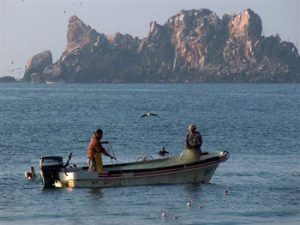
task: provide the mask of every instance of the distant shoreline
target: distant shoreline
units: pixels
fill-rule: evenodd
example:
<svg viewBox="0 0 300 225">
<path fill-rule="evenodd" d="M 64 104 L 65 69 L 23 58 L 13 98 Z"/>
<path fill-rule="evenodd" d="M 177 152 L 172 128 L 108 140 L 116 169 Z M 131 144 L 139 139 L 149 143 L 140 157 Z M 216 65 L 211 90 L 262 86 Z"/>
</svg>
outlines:
<svg viewBox="0 0 300 225">
<path fill-rule="evenodd" d="M 87 85 L 96 84 L 94 85 L 101 84 L 109 84 L 122 85 L 139 84 L 148 85 L 146 84 L 153 85 L 159 85 L 164 84 L 168 85 L 177 84 L 189 85 L 198 84 L 229 84 L 244 85 L 249 84 L 253 85 L 268 84 L 276 85 L 285 84 L 300 84 L 299 82 L 255 82 L 257 83 L 251 82 L 56 82 L 51 83 L 41 82 L 30 82 L 24 81 L 20 79 L 17 79 L 11 76 L 3 76 L 5 77 L 0 77 L 0 83 L 12 83 L 33 84 L 46 84 L 50 86 L 59 85 L 67 85 L 78 84 Z"/>
<path fill-rule="evenodd" d="M 4 76 L 0 77 L 0 82 L 11 82 L 9 83 L 13 82 L 17 82 L 17 79 L 15 77 L 11 76 Z"/>
</svg>

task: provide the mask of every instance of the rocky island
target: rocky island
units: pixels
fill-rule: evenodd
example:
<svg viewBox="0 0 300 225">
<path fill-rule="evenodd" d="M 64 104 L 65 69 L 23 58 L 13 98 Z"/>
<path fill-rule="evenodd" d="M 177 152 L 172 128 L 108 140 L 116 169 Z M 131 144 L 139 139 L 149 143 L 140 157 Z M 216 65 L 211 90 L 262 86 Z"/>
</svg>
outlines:
<svg viewBox="0 0 300 225">
<path fill-rule="evenodd" d="M 23 81 L 48 82 L 116 82 L 120 83 L 137 82 L 141 83 L 150 82 L 244 82 L 300 82 L 300 59 L 297 48 L 290 42 L 282 41 L 278 35 L 266 37 L 262 35 L 262 22 L 260 17 L 249 8 L 237 15 L 224 15 L 221 19 L 213 12 L 207 9 L 198 10 L 183 10 L 170 18 L 162 25 L 151 21 L 148 35 L 142 39 L 126 34 L 117 33 L 112 35 L 106 35 L 98 32 L 82 22 L 77 16 L 72 16 L 69 20 L 67 35 L 67 46 L 58 61 L 54 62 L 50 50 L 44 51 L 32 57 L 28 62 Z"/>
</svg>

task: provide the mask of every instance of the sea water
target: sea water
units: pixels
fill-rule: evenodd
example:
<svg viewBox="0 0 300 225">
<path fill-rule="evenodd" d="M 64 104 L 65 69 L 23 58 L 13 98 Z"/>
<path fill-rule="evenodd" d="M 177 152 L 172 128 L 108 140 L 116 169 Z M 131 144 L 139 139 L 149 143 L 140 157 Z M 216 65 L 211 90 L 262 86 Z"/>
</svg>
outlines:
<svg viewBox="0 0 300 225">
<path fill-rule="evenodd" d="M 53 85 L 17 83 L 12 84 L 0 83 L 0 225 L 21 224 L 62 224 L 66 225 L 89 224 L 217 224 L 221 225 L 230 224 L 299 224 L 300 216 L 300 88 L 299 84 L 61 84 Z M 225 150 L 230 152 L 231 156 L 229 160 L 219 166 L 209 184 L 192 184 L 128 187 L 99 189 L 65 189 L 41 190 L 40 180 L 32 181 L 26 180 L 23 174 L 32 165 L 38 171 L 38 161 L 40 156 L 63 156 L 65 160 L 70 152 L 74 153 L 70 163 L 86 166 L 86 149 L 93 131 L 99 127 L 104 130 L 103 140 L 110 140 L 110 145 L 104 146 L 122 162 L 136 161 L 139 156 L 159 157 L 157 153 L 163 147 L 173 155 L 179 154 L 182 150 L 187 127 L 192 122 L 196 124 L 203 137 L 203 151 Z M 155 112 L 161 117 L 149 117 L 139 118 L 146 112 Z M 167 217 L 162 218 L 161 213 L 167 210 Z M 112 163 L 106 157 L 103 163 Z M 191 207 L 185 206 L 191 200 Z"/>
</svg>

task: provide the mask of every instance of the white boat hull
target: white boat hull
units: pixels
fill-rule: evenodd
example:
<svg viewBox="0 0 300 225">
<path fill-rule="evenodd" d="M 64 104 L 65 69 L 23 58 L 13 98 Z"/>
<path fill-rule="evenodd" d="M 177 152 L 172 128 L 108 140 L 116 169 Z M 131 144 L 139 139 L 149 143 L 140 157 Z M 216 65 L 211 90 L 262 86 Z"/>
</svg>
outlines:
<svg viewBox="0 0 300 225">
<path fill-rule="evenodd" d="M 213 152 L 196 159 L 193 156 L 187 155 L 169 158 L 124 164 L 110 165 L 104 167 L 103 172 L 99 174 L 96 172 L 88 172 L 87 167 L 79 168 L 71 168 L 63 169 L 58 172 L 58 179 L 54 182 L 55 187 L 101 188 L 108 187 L 134 186 L 141 185 L 177 184 L 184 183 L 209 183 L 215 171 L 220 163 L 227 160 L 229 157 L 229 153 L 225 152 Z"/>
</svg>

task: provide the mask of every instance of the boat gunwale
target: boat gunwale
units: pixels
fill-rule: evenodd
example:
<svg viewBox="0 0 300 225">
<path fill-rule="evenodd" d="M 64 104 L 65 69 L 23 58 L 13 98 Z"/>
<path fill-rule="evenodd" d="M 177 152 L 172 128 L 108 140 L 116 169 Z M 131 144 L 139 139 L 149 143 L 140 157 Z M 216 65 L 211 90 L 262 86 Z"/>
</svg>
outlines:
<svg viewBox="0 0 300 225">
<path fill-rule="evenodd" d="M 152 173 L 156 174 L 163 173 L 169 173 L 166 171 L 181 171 L 192 170 L 196 167 L 200 167 L 199 168 L 207 166 L 207 165 L 220 163 L 225 161 L 228 159 L 226 155 L 222 154 L 221 156 L 215 156 L 204 160 L 200 160 L 195 162 L 178 164 L 170 166 L 161 167 L 153 168 L 144 168 L 130 169 L 109 171 L 104 171 L 98 175 L 98 177 L 105 178 L 113 178 L 122 176 L 122 174 L 124 174 L 133 173 L 135 177 L 136 176 L 145 176 L 148 174 Z M 61 172 L 65 172 L 69 173 L 82 171 L 86 171 L 88 167 L 83 167 L 79 170 L 71 171 L 66 171 L 62 170 Z M 108 165 L 104 168 L 112 167 L 115 165 Z M 130 164 L 134 164 L 132 163 L 125 163 L 123 164 L 118 164 L 119 167 L 119 165 Z M 165 160 L 169 158 L 164 158 L 166 159 L 157 159 L 160 160 Z M 138 175 L 142 173 L 145 175 Z"/>
<path fill-rule="evenodd" d="M 175 167 L 172 171 L 168 171 L 164 170 L 159 172 L 159 171 L 153 173 L 153 171 L 148 171 L 148 173 L 144 174 L 133 174 L 133 176 L 132 177 L 124 178 L 127 179 L 142 178 L 147 177 L 151 177 L 159 175 L 163 176 L 173 174 L 184 173 L 198 169 L 202 169 L 206 167 L 209 167 L 217 165 L 225 160 L 220 158 L 219 160 L 215 161 L 208 162 L 199 164 L 199 163 L 189 167 L 183 167 L 175 169 Z M 119 179 L 125 179 L 123 178 L 122 177 L 122 173 L 115 174 L 101 173 L 102 174 L 98 174 L 98 176 L 93 178 L 83 178 L 71 179 L 68 181 L 93 181 L 96 179 L 112 180 Z"/>
<path fill-rule="evenodd" d="M 203 164 L 214 161 L 218 161 L 222 158 L 220 156 L 217 156 L 203 160 L 201 160 L 194 162 L 188 163 L 184 163 L 168 166 L 153 168 L 142 168 L 132 169 L 118 170 L 112 171 L 108 171 L 106 172 L 110 174 L 121 173 L 132 173 L 141 172 L 158 171 L 171 169 L 175 169 L 179 168 L 184 167 L 184 168 L 200 164 Z"/>
</svg>

